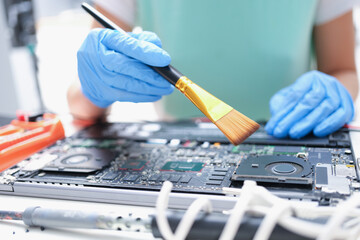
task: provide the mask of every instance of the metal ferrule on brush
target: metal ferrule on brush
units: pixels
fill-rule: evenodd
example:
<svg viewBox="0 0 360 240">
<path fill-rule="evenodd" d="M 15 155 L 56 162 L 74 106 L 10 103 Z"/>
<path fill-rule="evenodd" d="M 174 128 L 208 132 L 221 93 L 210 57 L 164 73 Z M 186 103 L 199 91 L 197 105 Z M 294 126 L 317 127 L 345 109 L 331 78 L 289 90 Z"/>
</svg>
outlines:
<svg viewBox="0 0 360 240">
<path fill-rule="evenodd" d="M 233 108 L 220 100 L 206 91 L 186 77 L 182 75 L 178 80 L 174 86 L 181 91 L 187 98 L 191 100 L 191 102 L 207 116 L 211 121 L 216 122 L 222 117 L 229 113 Z"/>
</svg>

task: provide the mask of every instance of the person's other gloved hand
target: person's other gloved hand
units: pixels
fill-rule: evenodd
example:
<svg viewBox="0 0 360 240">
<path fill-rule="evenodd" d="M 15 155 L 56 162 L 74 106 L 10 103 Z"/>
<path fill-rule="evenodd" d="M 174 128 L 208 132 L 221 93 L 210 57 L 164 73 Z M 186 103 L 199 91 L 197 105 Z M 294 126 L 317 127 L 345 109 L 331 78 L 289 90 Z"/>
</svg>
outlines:
<svg viewBox="0 0 360 240">
<path fill-rule="evenodd" d="M 287 136 L 297 139 L 302 137 L 313 131 L 315 136 L 322 137 L 334 132 L 353 119 L 354 113 L 353 101 L 349 93 L 341 83 L 335 78 L 326 74 L 316 71 L 312 71 L 303 75 L 293 84 L 277 92 L 270 100 L 270 111 L 272 116 L 265 127 L 265 129 L 269 134 L 279 138 L 283 138 Z"/>
<path fill-rule="evenodd" d="M 130 36 L 125 36 L 116 31 L 107 29 L 95 29 L 90 32 L 77 53 L 78 63 L 78 74 L 80 79 L 83 94 L 96 105 L 104 108 L 116 101 L 141 102 L 150 102 L 158 100 L 164 95 L 170 94 L 174 90 L 173 86 L 148 66 L 144 64 L 160 67 L 170 65 L 171 58 L 168 53 L 161 48 L 161 41 L 153 32 L 143 32 L 139 34 L 129 33 Z"/>
</svg>

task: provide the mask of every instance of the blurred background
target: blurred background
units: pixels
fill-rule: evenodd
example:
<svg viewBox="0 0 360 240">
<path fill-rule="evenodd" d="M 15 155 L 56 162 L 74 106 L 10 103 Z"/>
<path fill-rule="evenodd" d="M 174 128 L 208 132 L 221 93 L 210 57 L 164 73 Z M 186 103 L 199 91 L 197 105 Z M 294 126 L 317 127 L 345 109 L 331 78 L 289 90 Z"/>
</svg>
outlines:
<svg viewBox="0 0 360 240">
<path fill-rule="evenodd" d="M 0 90 L 0 124 L 10 118 L 15 117 L 15 109 L 21 109 L 30 111 L 44 109 L 63 115 L 68 115 L 68 108 L 66 98 L 66 92 L 68 87 L 72 82 L 77 80 L 77 73 L 76 52 L 90 29 L 92 18 L 80 8 L 81 0 L 1 0 L 0 5 Z M 131 103 L 116 103 L 113 107 L 111 118 L 122 121 L 145 120 L 158 120 L 152 103 L 135 104 Z M 355 26 L 357 30 L 360 23 L 360 9 L 355 9 L 354 16 Z M 357 31 L 357 45 L 359 45 L 360 31 Z M 357 60 L 359 57 L 359 47 L 357 47 L 356 54 Z M 358 109 L 356 120 L 359 120 L 360 111 Z M 359 109 L 359 103 L 356 108 Z"/>
<path fill-rule="evenodd" d="M 77 80 L 77 66 L 76 53 L 91 27 L 92 19 L 80 6 L 84 0 L 0 0 L 0 76 L 0 125 L 15 117 L 16 108 L 28 111 L 35 111 L 43 109 L 65 116 L 69 114 L 66 98 L 67 89 L 72 82 Z M 158 118 L 152 103 L 117 103 L 112 106 L 112 113 L 110 118 L 122 121 L 145 120 L 157 120 Z"/>
</svg>

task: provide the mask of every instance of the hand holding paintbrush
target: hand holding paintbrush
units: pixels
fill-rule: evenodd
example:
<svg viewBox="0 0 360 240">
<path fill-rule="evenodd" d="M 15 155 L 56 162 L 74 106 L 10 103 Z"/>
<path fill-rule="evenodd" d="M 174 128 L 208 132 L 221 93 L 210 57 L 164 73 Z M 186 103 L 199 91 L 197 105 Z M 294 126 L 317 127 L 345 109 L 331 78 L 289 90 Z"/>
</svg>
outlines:
<svg viewBox="0 0 360 240">
<path fill-rule="evenodd" d="M 238 145 L 258 129 L 259 125 L 255 122 L 237 111 L 225 103 L 216 98 L 194 83 L 170 65 L 163 67 L 156 67 L 148 65 L 184 94 L 187 98 L 207 116 L 226 136 L 234 145 Z M 82 3 L 82 7 L 100 23 L 106 28 L 117 30 L 120 35 L 128 36 L 128 34 L 96 10 L 86 3 Z"/>
</svg>

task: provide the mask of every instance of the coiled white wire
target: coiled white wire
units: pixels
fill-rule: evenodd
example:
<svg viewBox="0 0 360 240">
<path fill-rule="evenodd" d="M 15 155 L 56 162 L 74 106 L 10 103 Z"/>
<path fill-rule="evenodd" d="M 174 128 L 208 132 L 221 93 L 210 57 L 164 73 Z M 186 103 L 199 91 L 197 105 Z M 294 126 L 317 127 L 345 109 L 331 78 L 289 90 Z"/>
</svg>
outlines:
<svg viewBox="0 0 360 240">
<path fill-rule="evenodd" d="M 202 210 L 207 212 L 211 212 L 212 210 L 211 204 L 209 200 L 205 198 L 200 198 L 194 201 L 190 206 L 186 212 L 184 216 L 180 222 L 174 234 L 171 229 L 167 219 L 166 213 L 168 205 L 169 197 L 172 187 L 172 182 L 166 181 L 163 185 L 156 203 L 156 218 L 157 224 L 161 234 L 162 234 L 163 238 L 170 240 L 180 240 L 185 239 L 189 232 L 195 220 L 198 213 Z"/>
<path fill-rule="evenodd" d="M 257 186 L 255 182 L 251 181 L 245 181 L 242 189 L 224 188 L 223 190 L 225 194 L 239 195 L 238 199 L 228 219 L 220 236 L 220 240 L 229 240 L 234 239 L 244 216 L 248 212 L 254 213 L 265 216 L 254 237 L 255 240 L 265 240 L 269 238 L 275 226 L 278 224 L 290 231 L 302 236 L 319 240 L 344 239 L 350 240 L 360 239 L 360 198 L 360 193 L 355 193 L 347 200 L 341 203 L 336 207 L 322 207 L 316 206 L 312 203 L 291 201 L 277 197 L 261 186 Z M 198 213 L 202 210 L 208 212 L 212 212 L 211 201 L 205 198 L 200 198 L 194 201 L 189 207 L 174 233 L 172 231 L 168 222 L 166 213 L 168 206 L 169 197 L 172 187 L 172 183 L 168 182 L 164 182 L 156 204 L 156 221 L 163 238 L 169 240 L 182 240 L 186 238 L 195 220 Z M 315 223 L 308 220 L 321 217 L 330 218 L 325 224 Z"/>
</svg>

